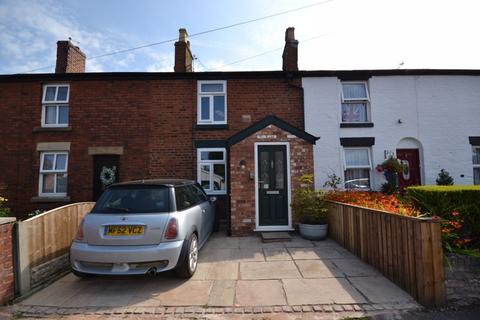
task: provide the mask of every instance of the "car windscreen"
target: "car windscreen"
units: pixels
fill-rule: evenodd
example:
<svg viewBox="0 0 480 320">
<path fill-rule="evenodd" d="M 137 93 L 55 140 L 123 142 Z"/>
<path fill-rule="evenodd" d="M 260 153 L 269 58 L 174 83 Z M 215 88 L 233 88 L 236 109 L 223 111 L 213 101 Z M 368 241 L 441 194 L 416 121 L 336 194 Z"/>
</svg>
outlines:
<svg viewBox="0 0 480 320">
<path fill-rule="evenodd" d="M 104 192 L 96 204 L 91 213 L 156 213 L 169 212 L 169 191 L 168 187 L 156 186 L 123 186 L 108 189 Z"/>
</svg>

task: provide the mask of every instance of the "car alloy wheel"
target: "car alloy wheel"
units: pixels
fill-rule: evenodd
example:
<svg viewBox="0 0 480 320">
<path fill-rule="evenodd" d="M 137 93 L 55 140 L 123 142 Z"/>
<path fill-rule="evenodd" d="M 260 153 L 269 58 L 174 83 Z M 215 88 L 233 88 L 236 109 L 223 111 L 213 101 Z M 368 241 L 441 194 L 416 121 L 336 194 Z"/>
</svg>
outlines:
<svg viewBox="0 0 480 320">
<path fill-rule="evenodd" d="M 190 244 L 189 253 L 189 267 L 191 272 L 193 273 L 196 269 L 198 261 L 198 252 L 197 237 L 195 236 L 193 236 Z"/>
</svg>

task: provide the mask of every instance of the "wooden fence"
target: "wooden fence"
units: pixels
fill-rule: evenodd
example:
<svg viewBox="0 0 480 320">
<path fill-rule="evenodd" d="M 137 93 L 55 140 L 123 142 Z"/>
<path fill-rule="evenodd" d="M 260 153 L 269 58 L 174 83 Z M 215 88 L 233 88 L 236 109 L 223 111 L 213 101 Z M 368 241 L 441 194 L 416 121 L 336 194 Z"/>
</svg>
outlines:
<svg viewBox="0 0 480 320">
<path fill-rule="evenodd" d="M 20 293 L 23 294 L 29 291 L 31 287 L 31 282 L 30 275 L 32 269 L 52 260 L 68 253 L 72 241 L 76 234 L 78 226 L 85 215 L 92 209 L 94 202 L 82 202 L 66 205 L 40 214 L 24 221 L 18 222 L 18 245 L 20 280 Z"/>
<path fill-rule="evenodd" d="M 367 263 L 375 267 L 389 279 L 405 290 L 424 306 L 441 306 L 445 304 L 445 290 L 443 253 L 442 249 L 440 223 L 427 219 L 404 216 L 382 211 L 335 202 L 330 202 L 329 218 L 329 235 L 344 247 Z"/>
</svg>

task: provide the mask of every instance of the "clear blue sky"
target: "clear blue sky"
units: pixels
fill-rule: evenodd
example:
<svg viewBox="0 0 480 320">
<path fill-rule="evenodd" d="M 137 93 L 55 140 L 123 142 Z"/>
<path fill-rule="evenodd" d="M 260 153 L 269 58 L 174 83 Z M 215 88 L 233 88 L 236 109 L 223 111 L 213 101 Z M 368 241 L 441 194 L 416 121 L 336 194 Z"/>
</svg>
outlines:
<svg viewBox="0 0 480 320">
<path fill-rule="evenodd" d="M 226 64 L 283 46 L 285 28 L 294 25 L 299 41 L 300 69 L 340 69 L 397 68 L 402 61 L 404 68 L 463 68 L 480 69 L 480 45 L 478 40 L 480 3 L 475 0 L 421 0 L 334 0 L 322 5 L 191 39 L 192 50 L 202 63 L 196 63 L 196 71 L 209 70 L 277 70 L 281 68 L 281 50 L 231 65 Z M 20 73 L 55 63 L 56 41 L 73 37 L 88 57 L 172 38 L 177 36 L 179 27 L 186 27 L 190 34 L 307 5 L 320 0 L 205 0 L 201 1 L 187 0 L 168 1 L 142 0 L 68 0 L 64 1 L 0 0 L 0 73 Z M 87 71 L 172 71 L 174 47 L 169 43 L 118 55 L 87 61 Z M 53 72 L 54 67 L 49 67 L 40 72 Z M 323 36 L 306 42 L 302 41 L 319 35 Z"/>
</svg>

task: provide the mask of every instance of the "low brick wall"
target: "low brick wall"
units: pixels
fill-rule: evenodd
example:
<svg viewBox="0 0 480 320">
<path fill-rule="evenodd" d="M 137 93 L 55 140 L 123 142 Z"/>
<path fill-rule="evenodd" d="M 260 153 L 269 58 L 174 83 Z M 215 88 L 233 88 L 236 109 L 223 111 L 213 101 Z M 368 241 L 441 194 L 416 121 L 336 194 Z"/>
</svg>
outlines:
<svg viewBox="0 0 480 320">
<path fill-rule="evenodd" d="M 475 258 L 467 256 L 455 254 L 449 254 L 446 256 L 445 271 L 445 282 L 448 304 L 459 305 L 463 305 L 480 304 L 480 258 Z"/>
<path fill-rule="evenodd" d="M 0 305 L 4 304 L 10 300 L 14 297 L 14 278 L 13 255 L 13 242 L 12 240 L 13 228 L 16 218 L 0 218 Z"/>
</svg>

